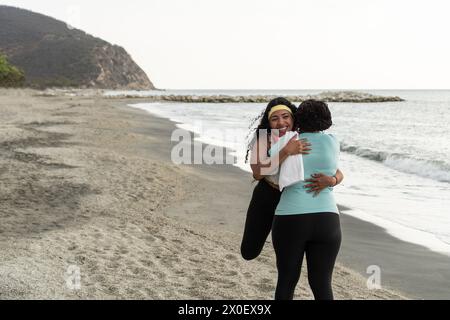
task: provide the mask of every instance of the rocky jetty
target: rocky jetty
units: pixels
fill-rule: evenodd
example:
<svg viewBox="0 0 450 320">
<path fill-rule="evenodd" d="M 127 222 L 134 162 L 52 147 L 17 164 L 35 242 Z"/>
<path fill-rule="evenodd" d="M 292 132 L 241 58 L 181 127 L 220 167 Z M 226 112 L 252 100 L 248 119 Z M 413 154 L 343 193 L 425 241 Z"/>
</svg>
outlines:
<svg viewBox="0 0 450 320">
<path fill-rule="evenodd" d="M 204 95 L 200 96 L 196 95 L 149 95 L 145 96 L 136 94 L 125 94 L 121 95 L 109 96 L 109 98 L 137 98 L 144 99 L 148 101 L 167 101 L 193 103 L 267 103 L 278 96 L 272 95 L 255 95 L 243 96 L 221 95 Z M 388 102 L 397 102 L 405 100 L 397 96 L 387 96 L 375 95 L 363 92 L 351 91 L 327 91 L 319 94 L 302 96 L 298 95 L 292 96 L 283 96 L 292 102 L 301 102 L 305 100 L 312 99 L 320 100 L 328 102 L 340 102 L 363 103 Z"/>
</svg>

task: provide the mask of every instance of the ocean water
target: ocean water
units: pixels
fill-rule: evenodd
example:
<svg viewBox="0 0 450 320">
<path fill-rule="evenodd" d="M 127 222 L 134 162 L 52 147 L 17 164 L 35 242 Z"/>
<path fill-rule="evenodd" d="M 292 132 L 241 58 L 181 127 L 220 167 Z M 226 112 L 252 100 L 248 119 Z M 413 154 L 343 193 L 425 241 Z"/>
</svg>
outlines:
<svg viewBox="0 0 450 320">
<path fill-rule="evenodd" d="M 378 90 L 366 92 L 383 95 L 397 95 L 407 100 L 403 102 L 371 103 L 329 103 L 335 125 L 328 131 L 337 136 L 341 144 L 340 169 L 344 172 L 345 178 L 344 183 L 335 189 L 337 202 L 351 209 L 345 213 L 380 226 L 392 235 L 402 240 L 421 245 L 430 249 L 450 256 L 450 91 L 398 91 Z M 178 127 L 198 133 L 197 141 L 222 146 L 232 150 L 237 159 L 235 165 L 250 173 L 249 165 L 244 161 L 249 129 L 253 119 L 264 110 L 265 105 L 251 103 L 233 104 L 140 103 L 132 106 L 146 110 L 152 114 L 175 121 Z M 319 90 L 299 90 L 209 91 L 185 91 L 165 94 L 228 94 L 235 95 L 256 94 L 301 95 L 320 92 Z"/>
</svg>

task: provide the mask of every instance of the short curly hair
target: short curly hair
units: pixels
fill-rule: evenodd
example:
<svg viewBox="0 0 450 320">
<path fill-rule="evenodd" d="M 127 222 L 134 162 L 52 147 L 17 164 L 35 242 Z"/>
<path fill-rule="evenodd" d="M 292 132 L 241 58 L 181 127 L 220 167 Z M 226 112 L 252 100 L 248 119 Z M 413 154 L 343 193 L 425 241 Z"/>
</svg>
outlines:
<svg viewBox="0 0 450 320">
<path fill-rule="evenodd" d="M 311 99 L 305 101 L 301 103 L 295 115 L 295 125 L 296 129 L 300 132 L 313 132 L 322 131 L 326 130 L 332 126 L 332 120 L 331 113 L 326 102 Z"/>
</svg>

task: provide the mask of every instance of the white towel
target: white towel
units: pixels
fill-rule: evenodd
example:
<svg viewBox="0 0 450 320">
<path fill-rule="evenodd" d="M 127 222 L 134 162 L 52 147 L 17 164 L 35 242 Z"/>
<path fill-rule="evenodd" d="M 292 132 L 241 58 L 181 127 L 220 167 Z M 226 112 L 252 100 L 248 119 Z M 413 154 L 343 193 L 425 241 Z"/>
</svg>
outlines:
<svg viewBox="0 0 450 320">
<path fill-rule="evenodd" d="M 285 187 L 290 186 L 304 180 L 304 174 L 303 159 L 301 154 L 294 155 L 288 156 L 282 164 L 280 169 L 279 180 L 279 187 L 281 192 Z M 297 135 L 297 133 L 292 131 L 286 133 L 284 139 L 280 141 L 281 144 L 279 150 L 280 150 L 289 142 L 291 138 Z"/>
</svg>

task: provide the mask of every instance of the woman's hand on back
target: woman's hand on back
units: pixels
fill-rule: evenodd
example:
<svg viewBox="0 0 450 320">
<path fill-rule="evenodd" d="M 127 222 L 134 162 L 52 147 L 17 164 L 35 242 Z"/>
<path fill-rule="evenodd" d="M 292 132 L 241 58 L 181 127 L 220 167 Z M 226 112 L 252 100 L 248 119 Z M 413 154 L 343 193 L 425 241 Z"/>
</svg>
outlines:
<svg viewBox="0 0 450 320">
<path fill-rule="evenodd" d="M 297 140 L 297 136 L 293 136 L 289 141 L 284 148 L 284 149 L 288 155 L 307 154 L 309 154 L 311 144 L 306 141 L 308 140 L 305 139 Z"/>
<path fill-rule="evenodd" d="M 308 189 L 307 192 L 310 193 L 314 192 L 314 197 L 318 195 L 323 190 L 326 188 L 334 186 L 336 184 L 336 180 L 334 177 L 325 175 L 321 173 L 317 173 L 319 174 L 313 174 L 310 179 L 304 181 L 310 183 L 304 186 L 304 187 Z"/>
</svg>

